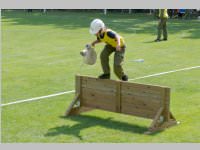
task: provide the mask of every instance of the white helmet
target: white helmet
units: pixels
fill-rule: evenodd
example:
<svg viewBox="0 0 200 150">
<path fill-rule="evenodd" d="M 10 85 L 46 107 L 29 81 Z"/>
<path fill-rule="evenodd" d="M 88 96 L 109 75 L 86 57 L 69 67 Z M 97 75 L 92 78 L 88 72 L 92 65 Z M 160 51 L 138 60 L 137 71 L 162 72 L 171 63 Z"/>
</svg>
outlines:
<svg viewBox="0 0 200 150">
<path fill-rule="evenodd" d="M 105 27 L 105 25 L 103 21 L 99 19 L 95 19 L 91 22 L 90 26 L 90 30 L 89 30 L 91 34 L 95 34 L 99 32 L 99 30 Z"/>
</svg>

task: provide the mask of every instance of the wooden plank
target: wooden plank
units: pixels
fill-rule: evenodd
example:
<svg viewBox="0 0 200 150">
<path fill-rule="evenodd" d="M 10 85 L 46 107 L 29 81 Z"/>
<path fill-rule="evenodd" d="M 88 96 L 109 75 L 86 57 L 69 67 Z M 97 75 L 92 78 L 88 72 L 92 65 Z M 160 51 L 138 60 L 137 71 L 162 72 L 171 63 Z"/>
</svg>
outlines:
<svg viewBox="0 0 200 150">
<path fill-rule="evenodd" d="M 152 130 L 152 129 L 157 127 L 157 124 L 159 124 L 158 121 L 159 120 L 161 115 L 163 111 L 163 107 L 160 107 L 157 112 L 153 120 L 153 121 L 150 126 L 149 129 Z"/>
<path fill-rule="evenodd" d="M 175 120 L 169 120 L 171 121 L 166 121 L 162 124 L 155 128 L 149 128 L 149 134 L 150 134 L 157 131 L 163 130 L 170 127 L 174 126 L 178 124 Z"/>
<path fill-rule="evenodd" d="M 73 107 L 80 98 L 80 94 L 79 94 L 77 95 L 76 95 L 74 99 L 71 103 L 66 111 L 65 115 L 67 116 L 71 113 L 70 112 L 73 108 Z"/>
<path fill-rule="evenodd" d="M 114 92 L 105 92 L 97 89 L 83 88 L 82 89 L 82 97 L 86 99 L 90 97 L 92 97 L 94 100 L 99 99 L 101 100 L 106 99 L 113 101 L 115 101 L 116 95 Z"/>
<path fill-rule="evenodd" d="M 111 92 L 115 93 L 116 91 L 117 90 L 113 88 L 109 88 L 104 85 L 103 86 L 101 85 L 93 85 L 87 86 L 83 85 L 82 88 L 87 88 L 99 90 L 103 92 Z"/>
<path fill-rule="evenodd" d="M 85 80 L 85 79 L 88 80 L 100 80 L 98 81 L 104 80 L 108 80 L 108 82 L 116 82 L 116 80 L 108 79 L 100 79 L 95 77 L 89 76 L 78 75 L 81 77 L 81 78 Z"/>
<path fill-rule="evenodd" d="M 75 107 L 74 109 L 73 107 L 71 111 L 70 111 L 68 115 L 77 115 L 83 112 L 89 111 L 93 109 L 94 108 L 86 107 Z"/>
<path fill-rule="evenodd" d="M 116 92 L 116 88 L 115 90 L 116 84 L 115 86 L 116 82 L 116 81 L 104 79 L 105 80 L 95 78 L 85 77 L 83 78 L 82 79 L 82 87 L 92 88 L 94 89 L 98 89 L 106 91 L 111 91 Z"/>
<path fill-rule="evenodd" d="M 154 98 L 142 95 L 138 95 L 133 93 L 131 94 L 126 94 L 122 93 L 121 96 L 123 100 L 127 100 L 126 99 L 130 101 L 132 101 L 137 100 L 137 99 L 142 101 L 146 101 L 150 103 L 151 103 L 152 100 L 152 103 L 156 103 L 161 105 L 162 103 L 162 99 L 160 98 Z"/>
<path fill-rule="evenodd" d="M 80 94 L 81 92 L 81 77 L 77 75 L 76 74 L 75 85 L 75 92 L 76 94 Z"/>
<path fill-rule="evenodd" d="M 91 82 L 91 84 L 96 84 L 94 83 L 99 84 L 104 84 L 108 86 L 109 87 L 110 87 L 114 88 L 115 86 L 116 81 L 107 79 L 102 79 L 87 77 L 82 77 L 83 83 L 84 84 L 88 84 L 89 86 Z"/>
<path fill-rule="evenodd" d="M 120 82 L 116 82 L 116 112 L 121 112 L 121 86 Z"/>
<path fill-rule="evenodd" d="M 87 91 L 91 91 L 96 92 L 102 95 L 105 95 L 103 94 L 108 95 L 116 95 L 116 91 L 112 90 L 107 90 L 104 88 L 96 87 L 98 88 L 85 87 L 83 87 L 80 89 L 85 91 L 83 92 Z"/>
<path fill-rule="evenodd" d="M 83 106 L 88 107 L 99 109 L 105 110 L 109 111 L 116 112 L 116 110 L 115 105 L 111 104 L 113 103 L 108 104 L 110 103 L 103 103 L 99 101 L 92 102 L 94 101 L 90 100 L 84 100 L 83 98 Z"/>
<path fill-rule="evenodd" d="M 112 93 L 106 93 L 98 90 L 85 88 L 82 88 L 83 93 L 82 96 L 82 105 L 84 106 L 98 108 L 114 111 L 116 110 L 116 94 L 111 92 Z"/>
<path fill-rule="evenodd" d="M 170 102 L 170 89 L 169 88 L 165 88 L 165 93 L 163 101 L 163 104 L 164 108 L 163 113 L 165 120 L 165 121 L 169 121 L 170 117 L 170 112 L 169 108 Z"/>
<path fill-rule="evenodd" d="M 146 110 L 148 109 L 142 109 L 138 107 L 134 107 L 132 104 L 132 106 L 128 104 L 123 104 L 122 102 L 122 106 L 121 111 L 123 113 L 130 112 L 134 115 L 143 117 L 152 118 L 150 119 L 154 118 L 154 117 L 156 113 L 156 111 Z"/>
<path fill-rule="evenodd" d="M 143 109 L 141 109 L 133 108 L 128 105 L 122 105 L 121 112 L 122 113 L 132 115 L 134 115 L 138 117 L 148 118 L 153 119 L 156 114 L 156 112 L 151 111 Z"/>
<path fill-rule="evenodd" d="M 81 77 L 77 75 L 76 75 L 75 79 L 76 77 L 75 84 L 76 84 L 75 87 L 75 94 L 80 96 L 79 97 L 80 107 L 82 105 L 81 102 L 82 104 L 81 99 L 82 99 L 81 96 L 82 98 L 81 84 L 82 84 Z"/>
<path fill-rule="evenodd" d="M 133 91 L 135 90 L 130 91 L 132 90 L 126 91 L 121 90 L 122 95 L 123 94 L 130 95 L 141 96 L 145 97 L 144 96 L 153 98 L 161 100 L 159 99 L 163 99 L 163 97 L 162 92 L 158 93 L 150 93 L 145 91 L 139 90 L 141 91 Z"/>
<path fill-rule="evenodd" d="M 83 104 L 88 103 L 90 103 L 94 105 L 96 104 L 101 105 L 101 104 L 104 105 L 108 105 L 113 107 L 114 109 L 115 105 L 115 102 L 113 101 L 105 100 L 107 99 L 101 100 L 96 100 L 98 99 L 94 100 L 93 98 L 84 99 L 83 97 Z"/>
<path fill-rule="evenodd" d="M 162 129 L 168 128 L 175 125 L 179 125 L 178 124 L 176 120 L 170 120 L 165 122 L 160 126 L 157 128 L 159 129 L 157 130 Z"/>
<path fill-rule="evenodd" d="M 151 100 L 156 101 L 160 101 L 158 102 L 162 101 L 163 97 L 164 99 L 163 95 L 150 95 L 152 94 L 148 95 L 150 94 L 145 94 L 132 91 L 133 92 L 123 92 L 122 90 L 121 95 L 123 96 L 136 97 L 134 98 L 148 99 L 150 101 Z"/>
<path fill-rule="evenodd" d="M 122 85 L 121 89 L 122 93 L 129 95 L 144 96 L 155 98 L 160 100 L 161 98 L 162 100 L 163 96 L 162 94 L 164 90 L 164 88 L 156 86 L 147 85 L 139 84 L 131 83 L 133 84 L 127 83 L 122 83 Z"/>
<path fill-rule="evenodd" d="M 150 100 L 147 98 L 140 97 L 126 96 L 123 95 L 121 98 L 122 106 L 126 104 L 132 106 L 130 107 L 144 109 L 152 111 L 157 111 L 161 106 L 161 105 L 160 101 L 154 100 Z"/>
<path fill-rule="evenodd" d="M 156 86 L 139 84 L 133 83 L 123 83 L 121 88 L 122 96 L 122 100 L 121 98 L 122 104 L 122 112 L 138 116 L 140 117 L 149 118 L 153 119 L 156 114 L 158 110 L 161 106 L 161 101 L 163 98 L 163 88 L 161 87 Z"/>
<path fill-rule="evenodd" d="M 146 90 L 154 92 L 155 91 L 162 91 L 162 89 L 167 88 L 169 87 L 160 86 L 156 85 L 144 84 L 135 83 L 129 82 L 122 82 L 122 90 L 126 90 L 124 89 L 128 90 L 130 88 L 136 89 L 134 90 L 141 89 Z"/>
</svg>

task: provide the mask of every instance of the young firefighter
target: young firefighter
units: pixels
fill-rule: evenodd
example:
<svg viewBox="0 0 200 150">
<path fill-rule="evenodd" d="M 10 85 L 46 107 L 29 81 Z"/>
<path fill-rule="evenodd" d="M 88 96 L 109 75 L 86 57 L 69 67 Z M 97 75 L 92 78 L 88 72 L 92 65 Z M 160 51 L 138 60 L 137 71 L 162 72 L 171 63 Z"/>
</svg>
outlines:
<svg viewBox="0 0 200 150">
<path fill-rule="evenodd" d="M 109 57 L 114 51 L 114 72 L 119 79 L 124 81 L 128 81 L 128 77 L 124 72 L 122 67 L 122 63 L 124 59 L 125 47 L 125 43 L 123 38 L 118 34 L 112 30 L 106 28 L 104 23 L 102 20 L 98 19 L 95 19 L 91 22 L 90 27 L 90 33 L 94 35 L 96 35 L 97 39 L 90 44 L 93 46 L 95 46 L 95 44 L 103 42 L 106 44 L 100 55 L 101 65 L 104 73 L 97 78 L 104 79 L 110 79 L 110 72 L 109 61 Z"/>
</svg>

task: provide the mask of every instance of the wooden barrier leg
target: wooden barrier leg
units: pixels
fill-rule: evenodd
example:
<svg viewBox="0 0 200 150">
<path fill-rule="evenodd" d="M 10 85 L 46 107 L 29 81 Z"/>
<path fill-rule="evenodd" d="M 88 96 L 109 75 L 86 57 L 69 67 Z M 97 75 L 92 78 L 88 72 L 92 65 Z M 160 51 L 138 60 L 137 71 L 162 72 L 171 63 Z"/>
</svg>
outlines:
<svg viewBox="0 0 200 150">
<path fill-rule="evenodd" d="M 83 112 L 89 111 L 93 109 L 94 108 L 86 107 L 82 107 L 84 106 L 80 107 L 76 107 L 72 108 L 70 112 L 67 114 L 66 115 L 66 116 L 73 115 L 77 115 Z"/>
<path fill-rule="evenodd" d="M 72 115 L 76 115 L 81 113 L 82 112 L 88 111 L 93 109 L 92 108 L 80 106 L 81 105 L 74 107 L 79 100 L 80 102 L 80 94 L 78 94 L 71 103 L 67 110 L 65 114 L 67 116 Z"/>
<path fill-rule="evenodd" d="M 179 124 L 179 122 L 177 122 L 175 118 L 172 114 L 171 111 L 169 115 L 169 120 L 167 121 L 165 121 L 161 124 L 159 128 L 163 129 L 166 128 Z"/>
<path fill-rule="evenodd" d="M 74 106 L 78 101 L 80 97 L 80 94 L 76 95 L 74 99 L 71 103 L 67 110 L 66 111 L 65 115 L 67 116 L 71 114 L 73 111 L 74 108 L 75 110 Z"/>
<path fill-rule="evenodd" d="M 145 132 L 145 134 L 150 134 L 154 131 L 156 131 L 156 129 L 157 129 L 160 117 L 164 109 L 163 108 L 162 106 L 158 111 L 156 115 L 153 120 L 153 121 L 150 126 L 148 130 L 148 131 Z"/>
<path fill-rule="evenodd" d="M 170 119 L 176 120 L 172 113 L 170 111 Z"/>
<path fill-rule="evenodd" d="M 149 130 L 146 132 L 144 133 L 146 134 L 150 134 L 157 131 L 161 130 L 165 130 L 164 129 L 178 124 L 176 120 L 172 114 L 171 111 L 169 116 L 168 119 L 162 118 L 159 117 L 163 117 L 163 110 L 165 109 L 161 108 L 160 108 L 155 117 L 150 127 L 149 126 Z"/>
</svg>

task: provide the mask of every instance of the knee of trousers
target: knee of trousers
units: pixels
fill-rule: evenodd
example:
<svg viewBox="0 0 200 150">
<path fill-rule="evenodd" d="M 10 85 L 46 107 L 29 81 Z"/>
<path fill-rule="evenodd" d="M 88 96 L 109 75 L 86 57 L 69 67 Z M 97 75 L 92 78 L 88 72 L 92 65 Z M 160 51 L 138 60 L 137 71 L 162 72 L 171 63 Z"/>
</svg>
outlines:
<svg viewBox="0 0 200 150">
<path fill-rule="evenodd" d="M 116 65 L 115 63 L 114 68 L 114 73 L 117 75 L 122 76 L 123 70 L 121 65 Z"/>
<path fill-rule="evenodd" d="M 100 55 L 101 62 L 102 61 L 106 59 L 108 59 L 108 56 L 104 53 L 102 52 Z"/>
</svg>

